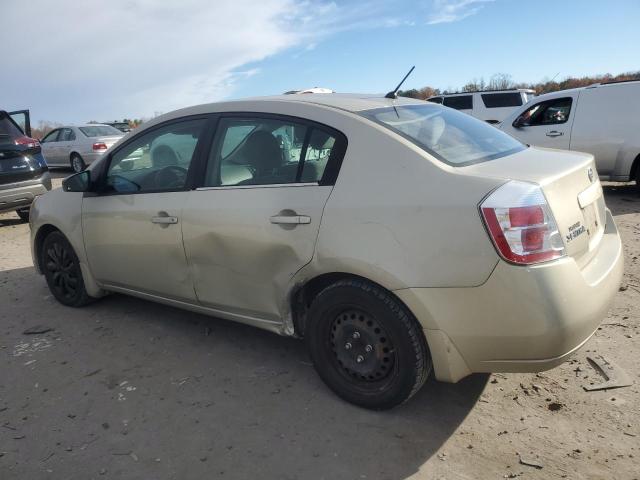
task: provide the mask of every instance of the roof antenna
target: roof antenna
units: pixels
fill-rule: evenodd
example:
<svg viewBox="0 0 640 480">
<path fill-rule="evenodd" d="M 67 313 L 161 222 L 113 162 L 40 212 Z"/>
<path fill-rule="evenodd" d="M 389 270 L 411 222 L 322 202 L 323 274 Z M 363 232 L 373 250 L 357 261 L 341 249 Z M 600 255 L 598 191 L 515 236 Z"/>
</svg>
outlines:
<svg viewBox="0 0 640 480">
<path fill-rule="evenodd" d="M 397 98 L 397 93 L 402 85 L 412 72 L 415 68 L 415 66 L 412 66 L 408 73 L 405 76 L 402 80 L 397 86 L 394 90 L 386 94 L 385 97 L 386 98 L 394 99 Z"/>
</svg>

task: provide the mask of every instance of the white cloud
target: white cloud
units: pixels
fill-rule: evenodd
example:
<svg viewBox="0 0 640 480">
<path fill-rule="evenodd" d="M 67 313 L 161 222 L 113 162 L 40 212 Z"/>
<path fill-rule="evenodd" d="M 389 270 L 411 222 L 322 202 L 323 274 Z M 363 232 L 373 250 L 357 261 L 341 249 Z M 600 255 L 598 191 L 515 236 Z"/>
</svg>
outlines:
<svg viewBox="0 0 640 480">
<path fill-rule="evenodd" d="M 192 104 L 215 101 L 230 96 L 238 82 L 258 72 L 247 67 L 296 45 L 311 49 L 326 36 L 348 29 L 371 26 L 375 23 L 375 8 L 361 10 L 362 6 L 342 6 L 322 0 L 221 0 L 217 1 L 201 0 L 161 1 L 157 0 L 113 0 L 88 2 L 73 0 L 32 0 L 28 2 L 4 2 L 2 7 L 3 39 L 12 39 L 14 45 L 3 51 L 3 65 L 16 65 L 11 75 L 3 74 L 0 101 L 2 108 L 31 107 L 35 118 L 68 121 L 106 120 L 128 116 L 148 116 L 157 111 L 167 111 Z"/>
<path fill-rule="evenodd" d="M 434 10 L 429 16 L 427 22 L 429 24 L 449 23 L 458 21 L 478 13 L 486 4 L 495 0 L 434 0 L 433 4 Z"/>
</svg>

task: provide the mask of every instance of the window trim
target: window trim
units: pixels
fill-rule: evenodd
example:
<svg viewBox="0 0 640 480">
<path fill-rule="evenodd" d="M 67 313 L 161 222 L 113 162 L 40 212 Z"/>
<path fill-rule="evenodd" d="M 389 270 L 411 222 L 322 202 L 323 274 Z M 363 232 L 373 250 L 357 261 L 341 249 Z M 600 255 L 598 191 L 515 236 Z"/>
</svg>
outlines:
<svg viewBox="0 0 640 480">
<path fill-rule="evenodd" d="M 197 190 L 205 189 L 256 188 L 267 188 L 289 186 L 334 186 L 348 146 L 348 140 L 345 134 L 335 128 L 320 122 L 290 115 L 266 112 L 238 111 L 215 113 L 215 127 L 206 151 L 203 156 L 200 167 L 197 171 L 196 177 L 198 180 L 193 188 Z M 319 182 L 298 182 L 283 184 L 243 185 L 204 186 L 206 170 L 211 153 L 217 146 L 219 139 L 220 120 L 228 118 L 232 119 L 237 118 L 250 120 L 255 119 L 264 119 L 295 123 L 307 127 L 305 134 L 305 143 L 301 152 L 299 168 L 303 165 L 310 136 L 315 127 L 335 137 L 336 141 L 322 176 Z"/>
<path fill-rule="evenodd" d="M 139 195 L 155 193 L 174 192 L 185 192 L 195 189 L 196 182 L 195 177 L 200 165 L 203 151 L 211 134 L 212 121 L 211 114 L 197 114 L 169 120 L 155 125 L 137 133 L 120 145 L 113 151 L 108 154 L 100 164 L 97 170 L 97 178 L 92 187 L 92 191 L 88 193 L 92 196 L 100 196 Z M 135 141 L 148 134 L 171 125 L 192 121 L 196 120 L 204 120 L 201 133 L 198 139 L 191 163 L 187 172 L 187 176 L 184 187 L 171 189 L 157 189 L 134 192 L 118 192 L 105 190 L 108 171 L 114 156 Z"/>
<path fill-rule="evenodd" d="M 524 109 L 514 120 L 511 127 L 517 128 L 538 127 L 547 127 L 553 125 L 561 125 L 567 123 L 573 114 L 574 108 L 574 97 L 570 96 L 562 97 L 564 96 L 561 96 L 546 100 L 540 101 Z M 530 110 L 539 105 L 551 103 L 552 102 L 560 101 L 563 100 L 570 100 L 570 105 L 569 114 L 563 122 L 547 123 L 541 123 L 532 125 L 530 124 L 523 124 L 518 127 L 516 124 L 519 118 L 526 112 Z"/>
</svg>

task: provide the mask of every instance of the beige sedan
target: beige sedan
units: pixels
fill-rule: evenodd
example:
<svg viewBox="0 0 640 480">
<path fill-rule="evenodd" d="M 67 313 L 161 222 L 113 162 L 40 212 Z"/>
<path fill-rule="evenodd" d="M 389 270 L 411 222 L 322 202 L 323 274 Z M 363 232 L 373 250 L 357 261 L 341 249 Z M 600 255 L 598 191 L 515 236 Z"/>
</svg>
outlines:
<svg viewBox="0 0 640 480">
<path fill-rule="evenodd" d="M 55 297 L 65 305 L 79 307 L 110 292 L 123 293 L 305 339 L 319 375 L 342 398 L 367 408 L 388 409 L 410 398 L 433 372 L 438 381 L 455 382 L 474 372 L 517 372 L 546 370 L 562 362 L 586 342 L 601 322 L 618 287 L 623 270 L 621 242 L 589 154 L 530 148 L 486 123 L 440 105 L 415 100 L 336 94 L 309 94 L 271 97 L 198 106 L 160 116 L 117 143 L 88 170 L 66 179 L 62 188 L 44 195 L 32 206 L 31 225 L 33 259 Z"/>
</svg>

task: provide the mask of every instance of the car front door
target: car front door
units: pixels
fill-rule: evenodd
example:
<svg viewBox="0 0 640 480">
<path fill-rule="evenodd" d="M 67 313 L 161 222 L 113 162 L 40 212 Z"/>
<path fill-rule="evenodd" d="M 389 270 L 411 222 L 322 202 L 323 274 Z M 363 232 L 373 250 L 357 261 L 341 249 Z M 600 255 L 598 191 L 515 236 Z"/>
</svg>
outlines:
<svg viewBox="0 0 640 480">
<path fill-rule="evenodd" d="M 102 284 L 112 289 L 189 302 L 195 302 L 193 285 L 186 259 L 182 241 L 183 206 L 193 181 L 193 169 L 200 151 L 200 140 L 208 119 L 201 117 L 191 118 L 172 122 L 140 133 L 109 156 L 105 170 L 97 187 L 98 193 L 83 198 L 82 215 L 83 236 L 89 264 L 93 276 Z"/>
<path fill-rule="evenodd" d="M 299 119 L 255 114 L 224 116 L 220 119 L 204 173 L 202 186 L 189 193 L 183 212 L 183 231 L 185 248 L 191 267 L 197 298 L 202 305 L 234 315 L 237 320 L 257 325 L 280 324 L 283 312 L 283 293 L 295 273 L 312 259 L 324 206 L 330 194 L 346 145 L 346 138 L 340 132 Z"/>
<path fill-rule="evenodd" d="M 41 141 L 41 145 L 42 153 L 48 165 L 53 166 L 60 166 L 60 153 L 58 147 L 58 139 L 61 129 L 55 129 L 46 135 Z"/>
<path fill-rule="evenodd" d="M 570 96 L 561 97 L 536 103 L 529 107 L 510 125 L 505 125 L 503 129 L 523 142 L 530 145 L 552 148 L 569 149 L 571 134 L 571 128 L 575 114 L 575 105 L 577 98 Z"/>
</svg>

